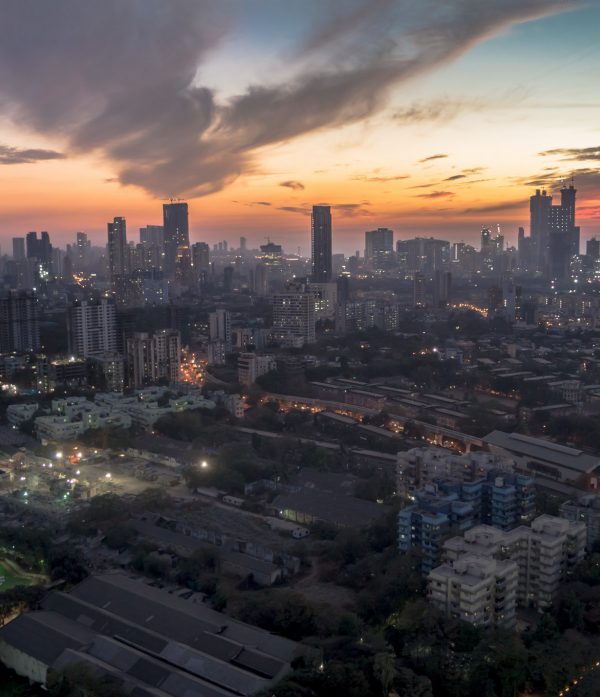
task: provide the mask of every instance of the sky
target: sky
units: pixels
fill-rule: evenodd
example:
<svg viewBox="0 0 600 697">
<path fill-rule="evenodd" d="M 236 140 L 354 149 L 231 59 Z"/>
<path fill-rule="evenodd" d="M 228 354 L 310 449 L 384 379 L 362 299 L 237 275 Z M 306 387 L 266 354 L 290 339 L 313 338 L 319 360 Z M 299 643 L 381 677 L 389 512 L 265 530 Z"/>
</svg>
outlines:
<svg viewBox="0 0 600 697">
<path fill-rule="evenodd" d="M 242 234 L 255 246 L 270 238 L 289 250 L 309 254 L 310 206 L 331 204 L 334 224 L 334 251 L 351 253 L 364 247 L 364 230 L 392 227 L 397 240 L 423 234 L 476 243 L 482 226 L 499 226 L 509 242 L 514 242 L 519 224 L 528 229 L 528 198 L 538 187 L 557 192 L 572 176 L 578 192 L 578 219 L 584 239 L 600 232 L 600 96 L 597 87 L 600 64 L 600 0 L 418 0 L 104 0 L 100 3 L 89 0 L 0 0 L 0 247 L 10 253 L 10 239 L 32 230 L 48 230 L 54 242 L 64 246 L 82 229 L 98 244 L 106 243 L 106 223 L 118 214 L 127 217 L 129 239 L 136 240 L 139 226 L 162 223 L 162 202 L 171 196 L 189 201 L 192 242 L 227 240 L 236 247 Z"/>
</svg>

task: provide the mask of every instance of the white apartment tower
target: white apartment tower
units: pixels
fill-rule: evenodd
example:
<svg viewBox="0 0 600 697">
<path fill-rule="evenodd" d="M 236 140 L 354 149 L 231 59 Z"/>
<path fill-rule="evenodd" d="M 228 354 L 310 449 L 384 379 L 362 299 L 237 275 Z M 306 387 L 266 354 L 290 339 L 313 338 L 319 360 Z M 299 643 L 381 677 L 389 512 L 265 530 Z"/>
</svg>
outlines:
<svg viewBox="0 0 600 697">
<path fill-rule="evenodd" d="M 315 293 L 303 284 L 298 285 L 286 291 L 275 293 L 273 297 L 273 338 L 284 346 L 301 347 L 315 342 Z"/>
<path fill-rule="evenodd" d="M 81 301 L 70 308 L 68 314 L 68 339 L 69 351 L 72 355 L 85 358 L 108 353 L 114 353 L 117 348 L 117 332 L 116 309 L 114 301 L 104 298 L 96 302 Z"/>
</svg>

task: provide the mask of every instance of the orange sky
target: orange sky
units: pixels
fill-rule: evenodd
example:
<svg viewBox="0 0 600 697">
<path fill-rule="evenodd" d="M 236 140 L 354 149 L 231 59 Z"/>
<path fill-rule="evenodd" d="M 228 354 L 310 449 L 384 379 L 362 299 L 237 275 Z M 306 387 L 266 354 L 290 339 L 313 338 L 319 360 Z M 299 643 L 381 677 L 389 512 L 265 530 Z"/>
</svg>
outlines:
<svg viewBox="0 0 600 697">
<path fill-rule="evenodd" d="M 324 202 L 334 206 L 334 249 L 348 253 L 363 248 L 363 231 L 379 226 L 393 228 L 398 239 L 425 233 L 455 240 L 477 241 L 481 227 L 499 224 L 510 243 L 516 239 L 517 225 L 528 226 L 528 198 L 540 182 L 557 189 L 559 177 L 574 174 L 580 202 L 578 217 L 584 238 L 600 232 L 600 147 L 585 154 L 600 143 L 599 110 L 591 86 L 597 78 L 600 53 L 591 28 L 600 15 L 593 7 L 516 24 L 459 55 L 391 89 L 382 108 L 346 125 L 325 126 L 254 148 L 242 173 L 213 194 L 189 199 L 192 239 L 214 242 L 225 238 L 235 245 L 242 234 L 255 246 L 268 236 L 292 250 L 309 251 L 309 207 Z M 119 184 L 119 165 L 101 149 L 70 149 L 68 134 L 25 126 L 7 115 L 0 122 L 0 143 L 15 148 L 42 148 L 65 153 L 65 158 L 0 166 L 0 234 L 3 251 L 9 251 L 10 238 L 34 230 L 48 229 L 55 244 L 73 240 L 76 230 L 86 230 L 97 244 L 105 243 L 106 222 L 116 215 L 126 216 L 130 239 L 137 240 L 137 229 L 146 223 L 161 223 L 161 198 L 138 186 Z M 213 82 L 230 75 L 232 56 L 220 54 L 213 61 Z M 248 63 L 269 64 L 256 42 L 249 49 Z M 569 30 L 558 49 L 550 51 L 560 33 Z"/>
</svg>

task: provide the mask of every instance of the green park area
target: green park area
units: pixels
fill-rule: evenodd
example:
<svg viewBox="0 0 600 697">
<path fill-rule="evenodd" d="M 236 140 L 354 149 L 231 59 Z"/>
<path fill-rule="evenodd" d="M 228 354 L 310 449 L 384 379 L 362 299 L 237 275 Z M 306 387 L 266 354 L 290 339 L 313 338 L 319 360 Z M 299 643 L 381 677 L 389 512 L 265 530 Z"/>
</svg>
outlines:
<svg viewBox="0 0 600 697">
<path fill-rule="evenodd" d="M 22 570 L 18 565 L 11 561 L 6 559 L 0 559 L 0 592 L 8 590 L 16 586 L 29 586 L 39 581 L 39 577 L 34 574 L 30 574 Z"/>
</svg>

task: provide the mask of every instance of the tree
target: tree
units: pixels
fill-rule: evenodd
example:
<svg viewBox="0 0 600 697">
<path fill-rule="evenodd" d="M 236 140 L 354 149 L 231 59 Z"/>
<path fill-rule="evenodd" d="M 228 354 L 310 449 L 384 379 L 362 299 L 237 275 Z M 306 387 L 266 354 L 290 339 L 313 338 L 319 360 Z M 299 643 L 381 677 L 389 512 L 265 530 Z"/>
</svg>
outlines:
<svg viewBox="0 0 600 697">
<path fill-rule="evenodd" d="M 395 656 L 391 651 L 387 651 L 376 654 L 373 663 L 373 674 L 381 686 L 383 696 L 387 697 L 395 677 L 396 677 Z"/>
</svg>

